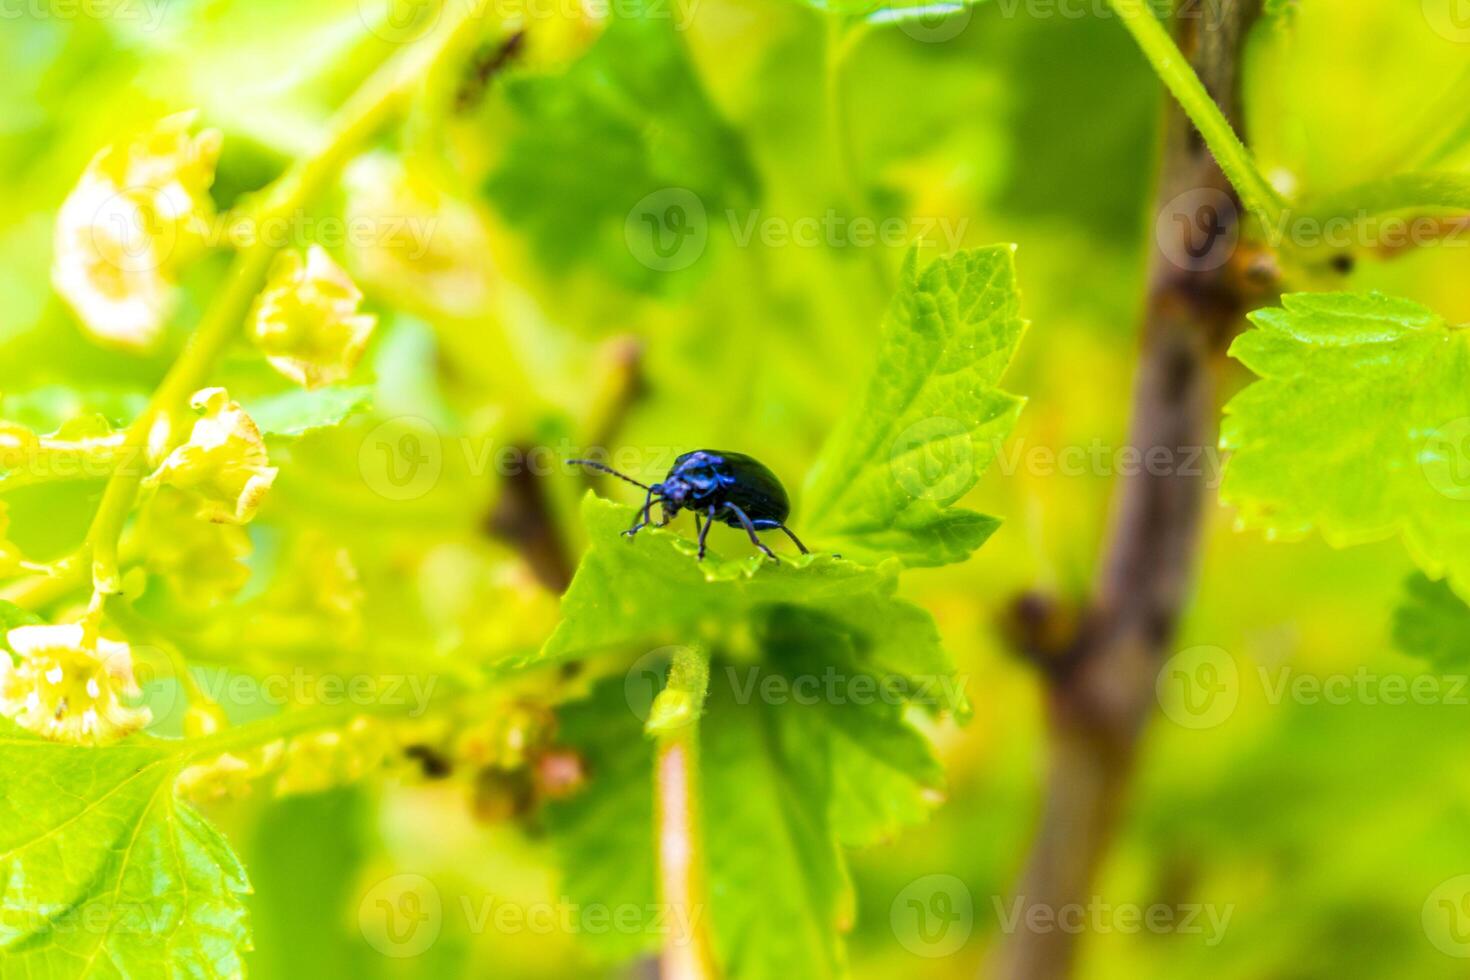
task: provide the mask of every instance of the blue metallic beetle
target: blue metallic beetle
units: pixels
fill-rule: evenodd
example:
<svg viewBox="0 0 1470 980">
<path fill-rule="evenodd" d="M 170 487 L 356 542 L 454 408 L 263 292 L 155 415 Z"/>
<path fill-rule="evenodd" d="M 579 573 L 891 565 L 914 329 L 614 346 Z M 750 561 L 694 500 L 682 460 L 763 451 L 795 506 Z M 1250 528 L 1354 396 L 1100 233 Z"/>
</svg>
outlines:
<svg viewBox="0 0 1470 980">
<path fill-rule="evenodd" d="M 650 523 L 650 511 L 656 499 L 662 509 L 662 519 L 652 526 L 665 527 L 680 510 L 687 509 L 694 513 L 699 546 L 698 560 L 705 558 L 707 531 L 717 519 L 730 526 L 743 528 L 757 548 L 775 561 L 777 556 L 758 538 L 756 531 L 780 529 L 806 554 L 810 552 L 784 523 L 790 512 L 789 498 L 782 484 L 769 468 L 747 454 L 712 450 L 695 450 L 678 456 L 664 481 L 648 486 L 594 460 L 574 459 L 567 462 L 603 471 L 648 491 L 634 524 L 623 533 L 631 537 Z"/>
</svg>

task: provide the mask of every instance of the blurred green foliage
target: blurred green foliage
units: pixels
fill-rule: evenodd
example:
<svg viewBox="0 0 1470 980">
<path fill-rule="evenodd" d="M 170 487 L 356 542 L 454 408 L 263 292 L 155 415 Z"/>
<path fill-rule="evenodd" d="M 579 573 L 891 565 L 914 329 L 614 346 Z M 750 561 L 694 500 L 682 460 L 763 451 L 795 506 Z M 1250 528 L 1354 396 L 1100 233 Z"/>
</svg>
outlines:
<svg viewBox="0 0 1470 980">
<path fill-rule="evenodd" d="M 614 24 L 580 61 L 550 72 L 511 68 L 470 108 L 448 112 L 429 86 L 404 126 L 370 149 L 392 159 L 405 187 L 389 214 L 438 216 L 426 252 L 408 243 L 323 241 L 356 275 L 382 325 L 352 384 L 371 390 L 372 410 L 271 445 L 282 474 L 250 535 L 252 583 L 223 607 L 201 614 L 152 584 L 138 602 L 203 664 L 248 655 L 249 670 L 425 670 L 473 687 L 509 660 L 532 658 L 556 624 L 556 597 L 525 569 L 522 541 L 486 533 L 509 504 L 495 455 L 506 448 L 634 448 L 632 475 L 654 479 L 683 448 L 723 446 L 755 452 L 794 489 L 873 369 L 882 319 L 912 237 L 929 235 L 920 255 L 1013 241 L 1028 335 L 1003 383 L 1029 404 L 986 475 L 958 501 L 1005 521 L 972 561 L 906 573 L 899 594 L 932 614 L 975 712 L 967 726 L 925 721 L 945 771 L 946 800 L 924 824 L 850 858 L 856 907 L 838 908 L 843 868 L 808 824 L 830 818 L 803 786 L 772 786 L 750 748 L 769 719 L 740 714 L 706 748 L 715 764 L 750 768 L 750 791 L 707 800 L 741 820 L 780 797 L 803 838 L 711 841 L 731 881 L 743 875 L 801 929 L 839 919 L 852 928 L 846 959 L 856 977 L 972 977 L 1003 937 L 1004 906 L 1034 827 L 1045 734 L 1034 676 L 1008 654 L 993 624 L 1012 595 L 1037 585 L 1081 596 L 1092 573 L 1125 434 L 1148 239 L 1159 86 L 1106 7 L 990 2 L 919 30 L 875 26 L 846 53 L 850 161 L 843 163 L 824 97 L 826 27 L 820 14 L 781 0 L 703 0 L 665 9 L 668 20 Z M 1210 511 L 1200 577 L 1176 645 L 1222 647 L 1239 670 L 1239 704 L 1219 725 L 1194 730 L 1161 716 L 1151 730 L 1120 840 L 1096 887 L 1103 901 L 1230 908 L 1224 935 L 1111 930 L 1087 938 L 1081 977 L 1461 977 L 1428 924 L 1435 888 L 1467 871 L 1470 712 L 1446 671 L 1464 667 L 1465 619 L 1452 594 L 1415 579 L 1394 640 L 1391 616 L 1413 562 L 1392 543 L 1334 552 L 1315 539 L 1273 544 Z M 214 198 L 220 209 L 247 202 L 320 138 L 331 111 L 404 40 L 375 4 L 136 0 L 97 18 L 58 3 L 29 5 L 0 30 L 8 92 L 0 119 L 0 416 L 45 433 L 93 412 L 120 426 L 138 413 L 222 281 L 224 254 L 210 254 L 189 271 L 162 347 L 141 355 L 108 350 L 90 341 L 49 285 L 54 214 L 96 149 L 182 109 L 225 134 Z M 475 821 L 462 776 L 206 806 L 251 873 L 256 976 L 622 976 L 647 966 L 608 965 L 576 930 L 474 927 L 486 900 L 529 909 L 586 889 L 642 902 L 652 883 L 608 874 L 589 857 L 561 879 L 555 852 L 647 848 L 647 799 L 583 797 L 519 826 Z M 1273 181 L 1309 192 L 1332 191 L 1419 164 L 1455 171 L 1470 162 L 1465 38 L 1446 38 L 1416 4 L 1302 0 L 1257 28 L 1247 67 L 1246 137 Z M 1408 297 L 1454 324 L 1470 320 L 1462 251 L 1450 245 L 1358 264 L 1339 287 Z M 4 492 L 11 541 L 38 562 L 74 551 L 95 510 L 103 482 L 87 479 Z M 706 206 L 707 247 L 679 270 L 648 268 L 626 236 L 640 200 L 667 188 L 693 189 Z M 442 901 L 442 933 L 424 954 L 396 960 L 372 944 L 358 917 L 402 874 L 432 880 Z M 952 954 L 924 957 L 902 942 L 903 890 L 927 874 L 957 875 L 973 898 L 973 933 Z M 642 737 L 606 681 L 560 721 L 595 777 L 629 761 L 607 745 Z M 294 395 L 241 341 L 218 378 L 251 407 Z M 576 478 L 553 466 L 544 503 L 568 553 L 586 547 Z M 361 447 L 435 456 L 433 485 L 415 494 Z M 362 193 L 347 182 L 314 207 L 300 235 L 319 241 Z M 853 219 L 901 219 L 899 242 L 855 245 Z M 804 221 L 841 229 L 808 246 L 765 233 Z M 1384 681 L 1428 677 L 1434 693 L 1391 704 Z M 532 697 L 595 688 L 586 678 L 525 681 Z M 631 405 L 620 405 L 627 340 L 641 350 Z M 816 862 L 817 895 L 782 879 L 797 861 Z M 1280 684 L 1349 679 L 1343 699 Z M 715 528 L 715 551 L 742 554 L 738 531 Z M 820 502 L 797 497 L 795 529 Z M 756 952 L 772 955 L 790 935 L 770 935 Z M 632 489 L 604 488 L 631 511 Z M 1355 404 L 1333 421 L 1353 430 Z"/>
</svg>

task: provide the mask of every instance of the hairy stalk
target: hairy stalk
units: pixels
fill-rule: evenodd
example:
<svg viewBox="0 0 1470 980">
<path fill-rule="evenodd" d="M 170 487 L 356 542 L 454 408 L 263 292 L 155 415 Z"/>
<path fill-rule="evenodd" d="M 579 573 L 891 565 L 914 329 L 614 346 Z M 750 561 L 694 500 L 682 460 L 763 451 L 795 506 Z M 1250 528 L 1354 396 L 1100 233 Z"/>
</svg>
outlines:
<svg viewBox="0 0 1470 980">
<path fill-rule="evenodd" d="M 443 24 L 420 44 L 403 50 L 369 77 L 338 112 L 319 151 L 298 161 L 265 192 L 253 215 L 262 225 L 304 206 L 326 185 L 352 153 L 391 117 L 425 74 L 442 57 L 457 48 L 465 29 L 482 17 L 484 0 L 449 5 Z M 141 459 L 157 425 L 172 425 L 193 392 L 205 385 L 219 357 L 236 336 L 277 248 L 274 243 L 259 235 L 237 255 L 187 346 L 162 380 L 146 408 L 127 430 L 122 457 Z M 107 485 L 85 542 L 91 557 L 95 592 L 104 595 L 116 594 L 122 589 L 117 556 L 118 542 L 143 477 L 142 466 L 115 470 Z"/>
<path fill-rule="evenodd" d="M 708 901 L 700 803 L 698 722 L 708 688 L 709 664 L 707 651 L 697 647 L 679 647 L 671 664 L 667 685 L 655 701 L 645 730 L 656 739 L 655 768 L 655 813 L 660 901 L 668 908 L 680 910 L 671 920 L 689 924 L 690 935 L 669 933 L 661 957 L 661 980 L 714 980 L 719 974 L 708 931 Z"/>
<path fill-rule="evenodd" d="M 1219 103 L 1222 94 L 1209 78 L 1194 69 L 1144 0 L 1108 0 L 1160 77 L 1199 132 L 1243 204 L 1269 228 L 1278 226 L 1286 202 L 1263 176 Z M 1191 26 L 1200 29 L 1201 35 L 1232 31 L 1232 25 L 1214 17 L 1231 18 L 1237 4 L 1207 2 L 1189 6 Z"/>
<path fill-rule="evenodd" d="M 1116 488 L 1110 529 L 1089 603 L 1069 642 L 1027 650 L 1044 666 L 1050 761 L 1040 825 L 1017 890 L 1024 924 L 1031 907 L 1055 917 L 1090 900 L 1096 872 L 1112 840 L 1134 763 L 1140 732 L 1152 713 L 1156 677 L 1191 584 L 1208 488 L 1204 474 L 1182 467 L 1168 472 L 1140 472 L 1121 478 Z M 1266 288 L 1252 283 L 1242 248 L 1220 268 L 1201 272 L 1175 263 L 1190 252 L 1192 227 L 1180 226 L 1180 241 L 1160 241 L 1152 261 L 1139 365 L 1134 383 L 1130 444 L 1146 458 L 1158 451 L 1177 461 L 1216 444 L 1216 380 L 1224 350 L 1249 306 L 1267 298 Z M 1237 73 L 1244 36 L 1258 13 L 1258 2 L 1204 0 L 1202 18 L 1179 21 L 1180 39 L 1204 85 L 1217 99 L 1210 112 L 1225 126 L 1236 113 Z M 1191 119 L 1172 104 L 1166 108 L 1158 199 L 1161 208 L 1188 191 L 1231 192 L 1230 182 L 1191 124 Z M 998 953 L 994 974 L 1005 980 L 1046 980 L 1070 975 L 1077 937 L 1067 930 L 1030 931 L 1023 927 L 1008 937 Z M 1056 633 L 1043 625 L 1031 631 L 1038 637 Z M 1171 72 L 1194 75 L 1182 61 Z"/>
</svg>

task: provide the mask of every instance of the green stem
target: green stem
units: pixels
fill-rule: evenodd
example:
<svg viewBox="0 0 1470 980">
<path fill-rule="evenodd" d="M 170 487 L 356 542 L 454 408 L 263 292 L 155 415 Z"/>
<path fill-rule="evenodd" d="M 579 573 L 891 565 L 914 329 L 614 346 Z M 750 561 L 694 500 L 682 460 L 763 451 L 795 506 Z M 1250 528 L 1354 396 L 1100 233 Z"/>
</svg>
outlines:
<svg viewBox="0 0 1470 980">
<path fill-rule="evenodd" d="M 59 439 L 47 436 L 23 439 L 0 429 L 0 468 L 7 470 L 0 477 L 0 492 L 46 483 L 107 477 L 126 459 L 125 452 L 126 434 L 121 432 L 85 439 Z"/>
<path fill-rule="evenodd" d="M 824 47 L 824 107 L 829 139 L 835 159 L 839 190 L 850 217 L 859 217 L 871 207 L 871 202 L 859 178 L 858 158 L 844 86 L 846 65 L 852 52 L 871 28 L 866 21 L 854 21 L 833 12 L 826 15 L 826 31 Z M 874 245 L 867 248 L 872 260 L 878 289 L 885 300 L 892 287 L 891 276 L 878 247 Z"/>
<path fill-rule="evenodd" d="M 857 157 L 843 87 L 844 71 L 848 57 L 865 32 L 863 25 L 854 26 L 838 14 L 829 14 L 826 18 L 826 31 L 824 49 L 824 104 L 829 136 L 835 152 L 839 184 L 849 208 L 855 211 L 864 205 L 864 198 L 857 180 Z"/>
<path fill-rule="evenodd" d="M 322 707 L 287 711 L 261 720 L 225 729 L 217 733 L 188 741 L 182 748 L 184 761 L 195 761 L 246 750 L 314 730 L 339 727 L 356 717 L 374 715 L 393 715 L 407 710 L 403 705 L 366 704 L 362 705 Z"/>
<path fill-rule="evenodd" d="M 1144 0 L 1108 0 L 1137 42 L 1159 77 L 1170 90 L 1203 138 L 1223 173 L 1238 193 L 1244 206 L 1269 228 L 1277 228 L 1286 202 L 1259 170 L 1251 155 L 1173 40 Z"/>
<path fill-rule="evenodd" d="M 261 224 L 285 217 L 311 200 L 331 179 L 351 153 L 397 111 L 399 104 L 433 65 L 456 47 L 463 31 L 480 18 L 485 0 L 452 5 L 454 12 L 421 44 L 405 49 L 370 76 L 339 111 L 320 150 L 296 163 L 266 191 L 256 217 Z M 127 431 L 123 452 L 142 454 L 156 425 L 171 422 L 194 391 L 204 386 L 219 357 L 236 336 L 277 247 L 259 235 L 237 255 L 188 345 L 163 379 L 147 407 Z M 92 558 L 94 589 L 101 594 L 116 594 L 121 588 L 117 554 L 119 536 L 132 508 L 142 476 L 141 467 L 113 472 L 85 542 Z"/>
<path fill-rule="evenodd" d="M 1303 201 L 1301 205 L 1303 216 L 1319 224 L 1336 219 L 1379 216 L 1393 212 L 1413 209 L 1470 211 L 1470 173 L 1408 173 L 1368 182 Z"/>
<path fill-rule="evenodd" d="M 661 975 L 667 980 L 713 980 L 719 976 L 708 924 L 709 903 L 703 837 L 699 772 L 699 720 L 710 680 L 708 653 L 701 647 L 678 647 L 671 664 L 667 684 L 654 703 L 645 730 L 656 738 L 655 765 L 655 819 L 657 840 L 660 899 L 666 909 L 679 909 L 671 920 L 689 924 L 690 934 L 668 933 L 661 957 Z"/>
</svg>

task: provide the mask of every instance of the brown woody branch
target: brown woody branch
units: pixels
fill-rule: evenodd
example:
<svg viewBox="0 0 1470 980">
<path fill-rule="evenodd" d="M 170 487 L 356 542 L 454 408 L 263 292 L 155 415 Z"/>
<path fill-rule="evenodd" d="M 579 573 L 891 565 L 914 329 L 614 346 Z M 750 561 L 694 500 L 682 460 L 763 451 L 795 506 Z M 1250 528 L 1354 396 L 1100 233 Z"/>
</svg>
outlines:
<svg viewBox="0 0 1470 980">
<path fill-rule="evenodd" d="M 1056 605 L 1031 595 L 1017 603 L 1018 636 L 1027 652 L 1044 663 L 1049 740 L 1049 767 L 1039 828 L 1016 893 L 1024 910 L 1035 906 L 1052 914 L 1090 900 L 1094 877 L 1112 839 L 1134 763 L 1140 732 L 1152 713 L 1156 676 L 1192 583 L 1203 509 L 1209 495 L 1203 468 L 1152 468 L 1121 478 L 1115 490 L 1111 524 L 1090 598 L 1070 629 L 1058 628 L 1046 615 Z M 1217 377 L 1225 349 L 1247 310 L 1267 296 L 1256 263 L 1242 247 L 1218 268 L 1199 258 L 1201 224 L 1188 219 L 1177 224 L 1178 240 L 1155 241 L 1133 398 L 1130 444 L 1145 455 L 1152 450 L 1178 461 L 1216 443 Z M 1176 21 L 1175 36 L 1205 86 L 1239 131 L 1237 76 L 1244 36 L 1258 13 L 1259 0 L 1207 0 L 1190 8 L 1196 16 Z M 1234 205 L 1211 210 L 1212 232 L 1225 244 L 1234 240 L 1242 210 L 1238 199 L 1185 114 L 1171 101 L 1166 108 L 1158 195 L 1159 211 L 1178 208 L 1178 200 L 1228 200 Z M 1027 931 L 1024 913 L 1017 931 L 1003 941 L 992 972 L 1003 980 L 1048 980 L 1070 974 L 1077 937 L 1066 930 Z"/>
</svg>

